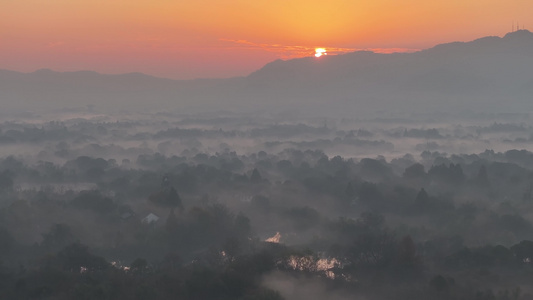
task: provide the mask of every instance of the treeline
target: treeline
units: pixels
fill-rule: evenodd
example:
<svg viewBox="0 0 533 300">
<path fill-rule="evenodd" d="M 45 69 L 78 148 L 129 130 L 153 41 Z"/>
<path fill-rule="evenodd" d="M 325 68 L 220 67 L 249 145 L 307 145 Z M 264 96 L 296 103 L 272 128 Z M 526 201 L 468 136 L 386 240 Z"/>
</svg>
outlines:
<svg viewBox="0 0 533 300">
<path fill-rule="evenodd" d="M 274 154 L 261 151 L 243 156 L 229 150 L 212 154 L 191 151 L 190 155 L 168 156 L 158 153 L 138 155 L 136 160 L 82 156 L 60 163 L 49 161 L 29 162 L 11 155 L 0 160 L 0 291 L 9 299 L 281 299 L 297 298 L 265 278 L 281 273 L 292 281 L 319 280 L 327 293 L 341 292 L 373 299 L 532 299 L 531 291 L 527 290 L 533 256 L 532 194 L 533 174 L 527 163 L 532 158 L 531 152 L 514 150 L 503 153 L 488 152 L 472 155 L 448 155 L 436 152 L 425 152 L 418 158 L 408 155 L 388 161 L 383 157 L 356 159 L 329 157 L 320 151 L 290 149 Z"/>
</svg>

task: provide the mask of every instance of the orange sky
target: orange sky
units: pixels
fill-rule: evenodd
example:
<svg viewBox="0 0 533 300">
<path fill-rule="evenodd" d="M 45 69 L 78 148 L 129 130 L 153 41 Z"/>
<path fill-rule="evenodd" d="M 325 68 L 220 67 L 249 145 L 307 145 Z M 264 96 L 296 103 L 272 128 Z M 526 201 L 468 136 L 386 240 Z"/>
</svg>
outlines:
<svg viewBox="0 0 533 300">
<path fill-rule="evenodd" d="M 181 79 L 204 77 L 226 77 L 246 75 L 274 59 L 313 55 L 315 46 L 344 51 L 359 49 L 424 49 L 445 42 L 470 40 L 489 35 L 501 36 L 510 31 L 512 22 L 519 22 L 529 29 L 533 29 L 533 0 L 401 0 L 332 0 L 324 1 L 302 0 L 197 0 L 193 1 L 167 0 L 0 0 L 0 68 L 29 72 L 43 67 L 61 71 L 90 70 L 107 73 L 141 72 L 157 76 Z"/>
</svg>

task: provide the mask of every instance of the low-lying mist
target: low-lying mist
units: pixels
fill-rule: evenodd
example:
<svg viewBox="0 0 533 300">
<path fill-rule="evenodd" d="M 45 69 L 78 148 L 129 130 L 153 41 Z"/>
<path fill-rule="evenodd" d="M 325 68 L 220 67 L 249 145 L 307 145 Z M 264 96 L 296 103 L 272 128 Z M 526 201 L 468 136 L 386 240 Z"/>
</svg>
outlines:
<svg viewBox="0 0 533 300">
<path fill-rule="evenodd" d="M 335 119 L 261 113 L 245 114 L 102 114 L 80 110 L 25 120 L 4 120 L 0 125 L 0 271 L 6 280 L 0 289 L 11 298 L 54 297 L 61 300 L 88 294 L 106 299 L 118 294 L 141 299 L 169 299 L 178 296 L 189 299 L 395 299 L 530 299 L 527 281 L 533 250 L 533 153 L 527 150 L 533 141 L 533 120 L 527 114 L 455 115 L 453 124 L 427 114 Z M 123 282 L 112 289 L 105 282 Z"/>
</svg>

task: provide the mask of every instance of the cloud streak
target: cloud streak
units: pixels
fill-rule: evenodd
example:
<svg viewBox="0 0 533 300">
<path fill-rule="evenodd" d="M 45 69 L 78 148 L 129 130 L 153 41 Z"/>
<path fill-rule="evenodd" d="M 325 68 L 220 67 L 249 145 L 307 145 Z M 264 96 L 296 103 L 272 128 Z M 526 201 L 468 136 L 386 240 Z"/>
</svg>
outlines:
<svg viewBox="0 0 533 300">
<path fill-rule="evenodd" d="M 231 44 L 235 47 L 240 49 L 255 50 L 259 50 L 276 53 L 283 59 L 288 59 L 314 56 L 316 47 L 314 47 L 291 45 L 274 44 L 262 43 L 258 43 L 245 40 L 225 39 L 218 39 L 221 41 Z M 326 48 L 328 55 L 335 55 L 359 51 L 371 51 L 377 53 L 389 54 L 392 53 L 407 53 L 419 51 L 421 49 L 405 48 L 355 48 L 333 47 L 328 47 L 322 46 L 319 48 Z"/>
</svg>

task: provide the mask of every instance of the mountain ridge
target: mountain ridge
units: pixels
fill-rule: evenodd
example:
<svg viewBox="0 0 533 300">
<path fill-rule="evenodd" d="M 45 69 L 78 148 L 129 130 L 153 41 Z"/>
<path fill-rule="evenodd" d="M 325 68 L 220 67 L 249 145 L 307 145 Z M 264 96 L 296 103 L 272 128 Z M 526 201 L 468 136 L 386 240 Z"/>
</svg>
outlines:
<svg viewBox="0 0 533 300">
<path fill-rule="evenodd" d="M 62 71 L 58 71 L 47 68 L 43 68 L 30 72 L 23 72 L 0 68 L 0 73 L 5 72 L 20 74 L 78 74 L 83 73 L 114 77 L 127 76 L 135 76 L 173 81 L 187 81 L 210 80 L 219 80 L 248 77 L 253 74 L 272 64 L 284 63 L 292 61 L 305 60 L 316 60 L 317 58 L 311 56 L 307 57 L 296 58 L 287 60 L 277 59 L 269 63 L 245 76 L 239 76 L 227 78 L 205 78 L 183 79 L 175 79 L 147 74 L 140 72 L 114 73 L 113 74 L 103 73 L 91 70 Z M 430 52 L 435 50 L 452 46 L 462 45 L 462 46 L 471 44 L 472 45 L 484 43 L 488 41 L 492 42 L 497 41 L 502 41 L 514 39 L 517 37 L 525 38 L 524 37 L 530 38 L 531 45 L 533 45 L 533 34 L 530 30 L 522 29 L 516 31 L 507 33 L 503 37 L 493 36 L 488 36 L 475 39 L 467 42 L 457 41 L 439 44 L 429 48 L 407 53 L 400 52 L 386 53 L 378 53 L 367 50 L 362 50 L 336 55 L 324 56 L 318 59 L 324 59 L 332 57 L 340 57 L 350 55 L 369 54 L 381 56 L 409 55 L 426 52 Z"/>
<path fill-rule="evenodd" d="M 393 110 L 500 109 L 511 109 L 503 101 L 512 101 L 517 109 L 531 109 L 530 84 L 533 77 L 533 33 L 526 30 L 520 30 L 501 37 L 493 36 L 484 37 L 467 42 L 456 42 L 441 44 L 418 52 L 384 54 L 367 51 L 358 51 L 335 56 L 309 57 L 287 60 L 275 60 L 246 76 L 223 79 L 207 79 L 177 80 L 157 77 L 141 73 L 103 74 L 91 71 L 58 72 L 47 69 L 24 73 L 0 69 L 0 98 L 7 108 L 27 105 L 33 109 L 49 109 L 55 107 L 96 105 L 104 110 L 185 110 L 200 111 L 221 109 L 248 110 L 267 109 L 280 110 L 289 109 L 312 108 L 318 113 L 335 113 L 362 112 L 386 108 Z"/>
</svg>

